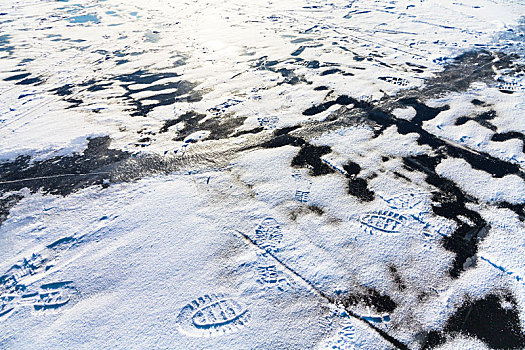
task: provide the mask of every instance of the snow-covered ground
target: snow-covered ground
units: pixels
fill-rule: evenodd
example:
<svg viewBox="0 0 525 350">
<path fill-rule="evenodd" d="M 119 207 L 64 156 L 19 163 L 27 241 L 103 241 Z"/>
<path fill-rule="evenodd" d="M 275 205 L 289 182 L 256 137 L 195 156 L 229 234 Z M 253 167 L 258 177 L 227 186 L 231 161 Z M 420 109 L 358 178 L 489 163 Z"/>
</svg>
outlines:
<svg viewBox="0 0 525 350">
<path fill-rule="evenodd" d="M 351 1 L 127 0 L 0 0 L 0 349 L 407 349 L 458 349 L 525 348 L 525 181 L 525 2 L 517 0 L 440 1 L 436 0 Z"/>
</svg>

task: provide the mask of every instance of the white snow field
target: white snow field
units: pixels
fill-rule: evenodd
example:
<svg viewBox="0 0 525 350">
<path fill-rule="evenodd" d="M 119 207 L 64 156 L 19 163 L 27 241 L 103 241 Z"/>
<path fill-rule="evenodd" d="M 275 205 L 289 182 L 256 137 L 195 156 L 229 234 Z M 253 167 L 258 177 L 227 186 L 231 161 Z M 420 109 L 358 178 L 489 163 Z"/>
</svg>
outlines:
<svg viewBox="0 0 525 350">
<path fill-rule="evenodd" d="M 520 0 L 332 0 L 259 0 L 0 0 L 0 349 L 525 349 L 525 16 L 525 2 Z"/>
</svg>

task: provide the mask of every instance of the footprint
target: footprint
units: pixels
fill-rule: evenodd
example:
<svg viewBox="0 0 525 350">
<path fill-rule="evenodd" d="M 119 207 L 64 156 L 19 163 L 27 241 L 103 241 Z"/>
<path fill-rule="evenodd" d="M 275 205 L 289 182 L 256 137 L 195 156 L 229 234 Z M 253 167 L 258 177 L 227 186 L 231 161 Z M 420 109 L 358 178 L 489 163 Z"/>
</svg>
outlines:
<svg viewBox="0 0 525 350">
<path fill-rule="evenodd" d="M 300 171 L 296 171 L 292 173 L 292 177 L 295 181 L 295 189 L 296 187 L 294 198 L 298 201 L 306 204 L 309 200 L 310 193 L 312 182 L 303 176 L 303 175 Z"/>
<path fill-rule="evenodd" d="M 56 309 L 62 307 L 70 301 L 70 296 L 63 290 L 54 290 L 46 292 L 41 292 L 34 298 L 35 300 L 33 304 L 35 310 L 41 310 Z"/>
<path fill-rule="evenodd" d="M 257 118 L 257 122 L 258 121 L 260 126 L 265 128 L 266 129 L 272 129 L 276 128 L 278 121 L 279 123 L 279 118 L 276 116 L 272 116 L 268 117 L 261 117 Z"/>
<path fill-rule="evenodd" d="M 24 289 L 24 286 L 19 283 L 27 276 L 33 276 L 47 271 L 52 267 L 63 252 L 71 248 L 79 243 L 78 239 L 73 237 L 69 237 L 64 237 L 48 245 L 44 249 L 37 253 L 32 253 L 29 258 L 24 258 L 12 266 L 4 275 L 0 276 L 0 292 L 13 292 L 19 289 Z"/>
<path fill-rule="evenodd" d="M 66 250 L 72 247 L 76 243 L 77 239 L 73 237 L 69 236 L 68 236 L 61 238 L 45 247 L 51 250 L 56 251 Z"/>
<path fill-rule="evenodd" d="M 322 317 L 319 322 L 320 326 L 324 333 L 328 334 L 335 330 L 335 327 L 342 321 L 340 320 L 348 317 L 348 314 L 343 306 L 337 306 L 330 309 L 328 314 Z"/>
<path fill-rule="evenodd" d="M 351 323 L 350 321 L 347 321 L 343 323 L 342 327 L 339 331 L 338 333 L 341 338 L 347 341 L 354 342 L 355 342 L 355 329 Z"/>
<path fill-rule="evenodd" d="M 500 90 L 501 92 L 509 94 L 516 92 L 525 90 L 525 86 L 522 84 L 518 82 L 514 81 L 501 81 L 496 84 L 496 88 Z"/>
<path fill-rule="evenodd" d="M 307 203 L 309 199 L 309 195 L 310 193 L 309 191 L 297 190 L 296 190 L 294 198 L 298 201 L 303 203 Z"/>
<path fill-rule="evenodd" d="M 34 276 L 38 274 L 42 274 L 52 268 L 63 252 L 71 248 L 79 243 L 78 239 L 71 237 L 64 237 L 48 245 L 41 251 L 37 253 L 33 253 L 29 258 L 24 258 L 12 266 L 4 275 L 0 276 L 0 292 L 7 293 L 25 289 L 25 286 L 21 283 L 27 276 Z"/>
<path fill-rule="evenodd" d="M 257 282 L 264 286 L 266 288 L 272 289 L 274 288 L 283 291 L 289 288 L 291 284 L 283 271 L 279 270 L 278 268 L 266 254 L 262 254 L 258 256 L 258 261 L 256 266 L 257 278 Z"/>
<path fill-rule="evenodd" d="M 208 109 L 209 112 L 216 116 L 222 114 L 229 108 L 243 102 L 243 101 L 235 99 L 226 99 L 228 100 L 214 107 Z"/>
<path fill-rule="evenodd" d="M 379 77 L 378 79 L 382 80 L 395 85 L 402 86 L 407 86 L 409 85 L 409 81 L 405 79 L 396 77 L 386 76 L 384 77 Z"/>
<path fill-rule="evenodd" d="M 7 294 L 0 296 L 0 319 L 4 316 L 8 316 L 12 311 L 19 307 L 32 307 L 36 310 L 55 310 L 67 304 L 71 299 L 70 295 L 74 289 L 71 285 L 72 281 L 65 281 L 63 282 L 55 282 L 41 285 L 38 290 L 26 291 L 27 287 L 22 285 L 20 287 L 17 293 Z"/>
<path fill-rule="evenodd" d="M 388 211 L 377 211 L 361 215 L 358 219 L 360 223 L 362 228 L 367 232 L 371 234 L 377 233 L 378 234 L 395 236 L 400 234 L 401 230 L 405 228 L 408 221 L 408 218 L 405 216 L 394 212 Z"/>
<path fill-rule="evenodd" d="M 0 285 L 1 289 L 5 292 L 10 291 L 14 291 L 19 283 L 24 277 L 36 274 L 38 270 L 42 270 L 48 260 L 41 255 L 33 253 L 31 257 L 25 258 L 14 265 L 2 276 L 0 278 Z"/>
<path fill-rule="evenodd" d="M 264 250 L 269 251 L 276 251 L 278 248 L 278 246 L 282 240 L 283 236 L 281 228 L 279 224 L 275 219 L 271 217 L 267 217 L 258 225 L 255 231 L 255 242 L 258 246 Z"/>
<path fill-rule="evenodd" d="M 194 300 L 182 308 L 177 318 L 177 325 L 180 332 L 185 335 L 196 337 L 212 337 L 230 333 L 240 330 L 249 322 L 251 318 L 249 310 L 237 299 L 219 293 L 206 295 Z"/>
<path fill-rule="evenodd" d="M 415 226 L 420 228 L 420 230 L 425 236 L 430 237 L 440 236 L 449 237 L 453 231 L 453 227 L 442 220 L 436 220 L 435 217 L 431 224 L 426 216 L 430 213 L 429 208 L 430 207 L 428 195 L 423 192 L 407 192 L 387 198 L 380 196 L 390 208 L 395 209 L 412 222 Z"/>
<path fill-rule="evenodd" d="M 2 318 L 7 318 L 11 312 L 15 309 L 17 305 L 15 300 L 17 296 L 15 295 L 4 295 L 0 296 L 0 320 L 4 319 Z"/>
<path fill-rule="evenodd" d="M 356 348 L 355 328 L 349 320 L 342 321 L 341 327 L 335 336 L 331 338 L 324 342 L 320 348 L 324 350 L 332 349 L 337 350 L 351 350 Z"/>
<path fill-rule="evenodd" d="M 387 198 L 380 197 L 387 203 L 387 205 L 393 209 L 402 210 L 407 210 L 416 209 L 425 210 L 426 205 L 428 201 L 428 197 L 426 193 L 422 192 L 416 192 L 414 193 L 410 192 L 408 193 L 404 193 Z"/>
</svg>

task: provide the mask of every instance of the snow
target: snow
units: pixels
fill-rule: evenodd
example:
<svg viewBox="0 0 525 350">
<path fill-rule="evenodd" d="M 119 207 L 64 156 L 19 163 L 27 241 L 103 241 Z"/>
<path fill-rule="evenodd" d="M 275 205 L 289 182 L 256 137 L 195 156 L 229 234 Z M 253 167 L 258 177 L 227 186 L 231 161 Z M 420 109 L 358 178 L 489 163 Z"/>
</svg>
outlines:
<svg viewBox="0 0 525 350">
<path fill-rule="evenodd" d="M 491 203 L 505 201 L 514 204 L 519 204 L 525 202 L 525 183 L 523 179 L 516 175 L 507 175 L 501 178 L 493 178 L 487 173 L 483 171 L 473 169 L 466 161 L 458 159 L 446 159 L 437 166 L 436 171 L 442 176 L 452 180 L 457 183 L 469 194 L 487 203 Z"/>
<path fill-rule="evenodd" d="M 129 0 L 84 1 L 0 0 L 0 25 L 8 37 L 0 37 L 0 175 L 8 177 L 17 157 L 30 156 L 30 165 L 85 152 L 90 138 L 109 136 L 112 149 L 124 151 L 131 159 L 108 167 L 115 175 L 90 186 L 79 186 L 65 196 L 48 193 L 43 189 L 9 191 L 7 185 L 28 179 L 0 181 L 0 276 L 16 274 L 18 288 L 8 288 L 1 279 L 0 299 L 14 297 L 12 312 L 0 308 L 0 349 L 134 348 L 177 349 L 391 349 L 394 345 L 381 332 L 416 350 L 427 332 L 440 331 L 465 300 L 480 299 L 504 289 L 515 297 L 521 330 L 525 327 L 522 215 L 515 208 L 525 203 L 523 137 L 496 141 L 495 136 L 505 133 L 525 133 L 523 75 L 495 69 L 494 81 L 477 81 L 464 90 L 417 97 L 429 107 L 450 107 L 420 124 L 422 130 L 447 145 L 514 166 L 515 173 L 498 177 L 423 141 L 420 132 L 406 132 L 397 125 L 382 126 L 364 118 L 353 104 L 334 103 L 341 96 L 348 96 L 360 103 L 391 110 L 392 119 L 414 123 L 418 108 L 388 102 L 423 89 L 458 55 L 477 49 L 513 53 L 523 43 L 507 33 L 521 23 L 525 7 L 521 1 L 464 0 L 452 3 L 434 0 L 364 1 L 336 1 L 284 0 L 276 2 Z M 474 237 L 477 251 L 468 257 L 459 278 L 449 274 L 458 256 L 445 244 L 462 223 L 436 213 L 444 202 L 454 202 L 452 189 L 446 199 L 436 182 L 448 180 L 466 195 L 465 208 L 480 215 L 490 229 L 485 237 Z M 284 135 L 330 151 L 318 157 L 329 173 L 314 177 L 311 165 L 291 166 L 302 145 L 291 142 L 278 148 L 266 145 L 288 126 Z M 474 335 L 449 334 L 438 349 L 486 349 L 488 345 Z M 65 304 L 38 309 L 33 302 L 55 289 L 70 298 Z M 439 160 L 433 169 L 411 169 L 412 164 L 428 156 Z M 352 186 L 364 185 L 373 196 L 369 201 L 351 194 Z M 377 294 L 396 306 L 384 311 L 368 299 Z M 498 78 L 516 81 L 514 94 L 503 93 Z M 41 267 L 16 267 L 37 255 L 46 259 Z M 41 81 L 23 84 L 12 76 L 25 73 Z M 21 197 L 11 208 L 4 208 L 3 200 L 13 193 Z M 331 106 L 315 114 L 303 113 L 310 108 L 334 102 Z M 348 163 L 360 167 L 354 175 L 345 170 Z M 471 218 L 463 217 L 463 222 L 475 226 Z M 56 175 L 45 174 L 50 185 Z M 188 115 L 205 115 L 193 121 Z M 429 179 L 434 170 L 439 180 Z"/>
</svg>

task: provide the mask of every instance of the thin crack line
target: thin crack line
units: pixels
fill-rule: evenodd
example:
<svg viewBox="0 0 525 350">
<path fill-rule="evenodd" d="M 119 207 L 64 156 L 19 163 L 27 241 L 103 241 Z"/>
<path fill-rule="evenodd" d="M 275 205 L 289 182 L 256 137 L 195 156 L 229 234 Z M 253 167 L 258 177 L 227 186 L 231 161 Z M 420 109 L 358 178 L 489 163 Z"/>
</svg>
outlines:
<svg viewBox="0 0 525 350">
<path fill-rule="evenodd" d="M 244 233 L 238 230 L 234 230 L 235 233 L 258 250 L 265 253 L 276 261 L 281 267 L 303 283 L 305 285 L 315 294 L 324 299 L 331 304 L 337 306 L 341 306 L 341 303 L 321 291 L 312 283 L 302 276 L 292 268 L 290 267 L 270 251 L 261 248 L 254 240 Z M 344 307 L 346 312 L 352 317 L 363 322 L 378 333 L 382 338 L 399 349 L 404 350 L 409 350 L 408 346 L 377 327 L 361 316 L 355 313 L 347 307 Z"/>
<path fill-rule="evenodd" d="M 101 175 L 106 175 L 111 173 L 109 172 L 92 172 L 90 173 L 85 173 L 73 174 L 75 173 L 67 174 L 60 174 L 45 176 L 28 178 L 13 180 L 4 181 L 0 181 L 0 185 L 5 184 L 9 184 L 30 181 L 48 179 L 63 177 L 76 176 L 80 176 Z"/>
</svg>

